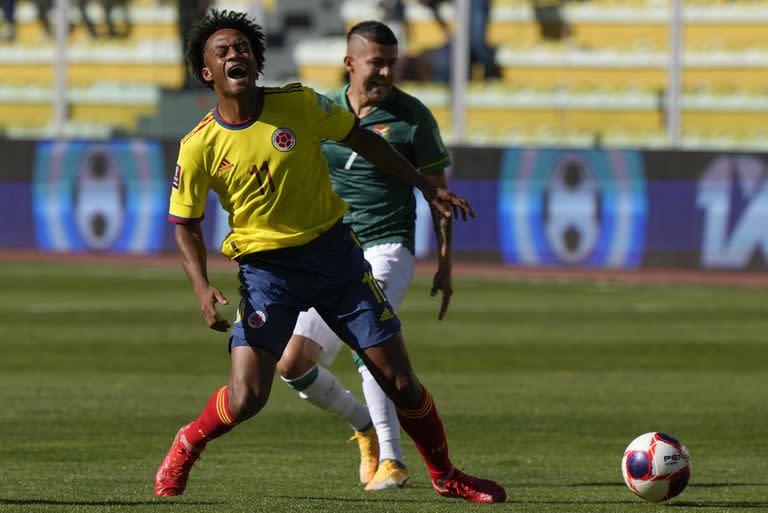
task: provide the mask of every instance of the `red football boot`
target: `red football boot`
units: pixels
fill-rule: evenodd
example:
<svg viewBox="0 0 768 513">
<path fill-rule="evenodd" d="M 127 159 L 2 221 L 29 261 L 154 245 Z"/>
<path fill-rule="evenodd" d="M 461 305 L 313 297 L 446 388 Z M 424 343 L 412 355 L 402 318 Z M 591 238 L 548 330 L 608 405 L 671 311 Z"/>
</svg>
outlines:
<svg viewBox="0 0 768 513">
<path fill-rule="evenodd" d="M 457 469 L 456 468 L 450 478 L 442 479 L 437 479 L 432 481 L 433 488 L 442 496 L 462 498 L 470 502 L 491 503 L 502 502 L 506 502 L 506 493 L 504 489 L 496 483 L 490 480 L 482 479 L 465 474 Z"/>
<path fill-rule="evenodd" d="M 169 451 L 160 465 L 155 477 L 155 494 L 158 496 L 174 496 L 183 494 L 192 466 L 199 457 L 200 453 L 189 450 L 181 440 L 181 434 L 190 424 L 181 427 L 176 435 Z"/>
</svg>

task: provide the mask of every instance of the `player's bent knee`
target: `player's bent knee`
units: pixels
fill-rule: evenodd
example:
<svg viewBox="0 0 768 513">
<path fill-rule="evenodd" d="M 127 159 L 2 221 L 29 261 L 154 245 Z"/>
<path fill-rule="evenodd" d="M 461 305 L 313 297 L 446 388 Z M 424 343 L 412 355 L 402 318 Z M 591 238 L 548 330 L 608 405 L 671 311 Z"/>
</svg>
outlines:
<svg viewBox="0 0 768 513">
<path fill-rule="evenodd" d="M 393 380 L 392 395 L 390 398 L 398 407 L 412 407 L 420 402 L 422 393 L 420 384 L 413 374 L 399 375 Z"/>
</svg>

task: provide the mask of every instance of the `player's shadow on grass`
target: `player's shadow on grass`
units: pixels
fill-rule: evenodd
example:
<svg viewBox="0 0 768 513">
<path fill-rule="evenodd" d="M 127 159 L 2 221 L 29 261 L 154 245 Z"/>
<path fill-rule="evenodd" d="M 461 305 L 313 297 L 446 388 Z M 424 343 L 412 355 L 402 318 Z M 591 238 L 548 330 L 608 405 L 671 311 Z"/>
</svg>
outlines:
<svg viewBox="0 0 768 513">
<path fill-rule="evenodd" d="M 281 499 L 323 502 L 360 503 L 392 503 L 402 504 L 406 503 L 415 504 L 435 503 L 435 496 L 416 498 L 407 498 L 401 495 L 397 496 L 387 496 L 358 498 L 342 497 L 298 496 L 289 496 L 281 495 L 272 497 Z M 625 500 L 597 500 L 593 501 L 575 500 L 550 500 L 518 499 L 513 496 L 507 498 L 507 503 L 513 503 L 530 505 L 534 504 L 549 505 L 572 505 L 588 504 L 601 505 L 624 504 L 637 504 L 636 500 L 629 499 Z"/>
<path fill-rule="evenodd" d="M 566 484 L 561 486 L 568 487 L 621 487 L 625 486 L 623 482 L 613 481 L 607 482 L 596 482 L 574 483 Z"/>
<path fill-rule="evenodd" d="M 523 483 L 510 485 L 513 487 L 528 488 L 568 488 L 591 487 L 615 487 L 620 488 L 625 486 L 623 482 L 611 481 L 613 482 L 595 482 L 573 483 L 563 483 L 559 484 L 547 483 Z"/>
<path fill-rule="evenodd" d="M 385 496 L 359 498 L 345 497 L 306 496 L 275 495 L 271 498 L 290 500 L 292 501 L 299 500 L 304 501 L 327 502 L 356 503 L 400 503 L 422 504 L 433 501 L 433 497 L 427 498 L 412 498 L 401 495 L 396 497 L 391 495 Z"/>
<path fill-rule="evenodd" d="M 100 501 L 96 500 L 67 500 L 45 499 L 13 499 L 0 497 L 0 505 L 18 505 L 22 506 L 41 505 L 66 506 L 110 506 L 121 507 L 150 506 L 154 505 L 161 506 L 167 506 L 171 501 L 159 500 L 139 500 L 135 501 L 127 500 L 104 500 Z M 222 504 L 222 502 L 214 501 L 186 501 L 177 504 L 204 505 L 213 505 Z"/>
</svg>

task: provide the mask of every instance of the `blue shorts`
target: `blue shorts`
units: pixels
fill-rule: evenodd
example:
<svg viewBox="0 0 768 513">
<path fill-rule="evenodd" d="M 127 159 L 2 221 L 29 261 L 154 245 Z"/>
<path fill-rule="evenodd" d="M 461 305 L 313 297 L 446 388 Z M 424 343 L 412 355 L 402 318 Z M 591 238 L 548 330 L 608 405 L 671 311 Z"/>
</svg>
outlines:
<svg viewBox="0 0 768 513">
<path fill-rule="evenodd" d="M 314 307 L 339 337 L 355 351 L 370 347 L 390 338 L 400 330 L 400 323 L 390 303 L 372 276 L 370 266 L 363 256 L 363 251 L 349 226 L 339 222 L 330 229 L 305 245 L 250 254 L 239 258 L 240 303 L 231 332 L 230 347 L 247 345 L 268 350 L 279 360 L 292 334 L 299 312 Z"/>
</svg>

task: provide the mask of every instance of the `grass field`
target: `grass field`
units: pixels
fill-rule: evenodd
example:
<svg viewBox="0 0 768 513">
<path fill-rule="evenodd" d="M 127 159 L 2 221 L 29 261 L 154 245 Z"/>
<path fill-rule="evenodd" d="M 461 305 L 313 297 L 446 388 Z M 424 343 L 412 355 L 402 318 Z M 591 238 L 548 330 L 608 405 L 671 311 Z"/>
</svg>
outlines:
<svg viewBox="0 0 768 513">
<path fill-rule="evenodd" d="M 351 433 L 342 421 L 318 412 L 278 382 L 264 412 L 211 445 L 194 469 L 185 496 L 163 501 L 153 497 L 153 475 L 179 425 L 195 417 L 211 393 L 224 382 L 229 368 L 225 337 L 206 329 L 199 317 L 195 301 L 180 268 L 159 266 L 1 262 L 0 277 L 0 511 L 27 512 L 443 512 L 487 510 L 525 512 L 725 512 L 768 511 L 768 305 L 764 290 L 716 286 L 571 283 L 456 278 L 454 299 L 446 321 L 437 322 L 438 299 L 428 297 L 428 279 L 417 279 L 400 313 L 415 369 L 434 395 L 445 424 L 455 464 L 467 471 L 496 479 L 509 490 L 508 504 L 487 506 L 442 499 L 431 490 L 424 465 L 409 440 L 404 440 L 407 461 L 415 476 L 415 488 L 366 494 L 356 482 L 357 449 L 345 440 Z M 692 482 L 682 496 L 660 505 L 645 503 L 631 494 L 622 482 L 619 465 L 623 449 L 636 435 L 653 430 L 667 431 L 684 441 L 692 454 Z M 359 395 L 359 380 L 349 359 L 342 357 L 333 366 L 340 378 Z M 211 279 L 233 300 L 237 290 L 233 270 L 215 269 Z"/>
</svg>

